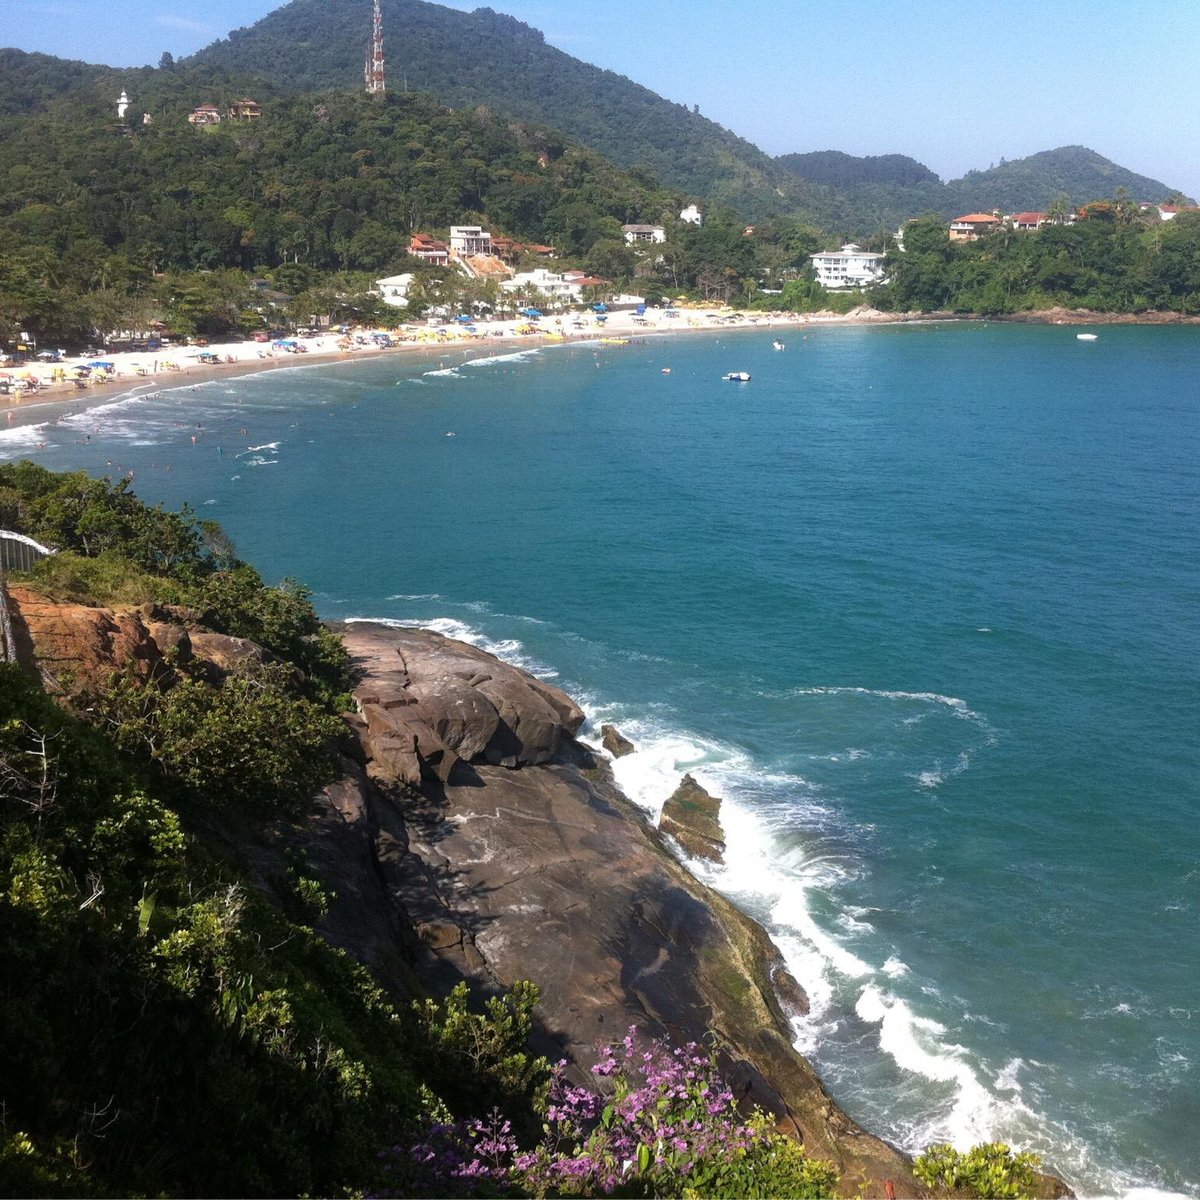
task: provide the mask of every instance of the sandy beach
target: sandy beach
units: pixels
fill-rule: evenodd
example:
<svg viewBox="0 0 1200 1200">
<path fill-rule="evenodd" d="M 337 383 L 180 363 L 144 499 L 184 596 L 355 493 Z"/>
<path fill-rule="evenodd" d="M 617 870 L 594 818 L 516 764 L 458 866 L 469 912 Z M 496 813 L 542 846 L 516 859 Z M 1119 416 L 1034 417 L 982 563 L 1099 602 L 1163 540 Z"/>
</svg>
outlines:
<svg viewBox="0 0 1200 1200">
<path fill-rule="evenodd" d="M 59 363 L 34 362 L 0 370 L 0 379 L 8 376 L 14 385 L 8 394 L 0 393 L 0 408 L 7 409 L 10 423 L 19 411 L 76 400 L 85 405 L 117 398 L 138 391 L 240 376 L 266 370 L 390 355 L 441 353 L 502 345 L 537 345 L 603 339 L 639 339 L 652 336 L 749 328 L 783 331 L 826 325 L 884 323 L 911 318 L 906 314 L 887 314 L 872 310 L 856 310 L 848 314 L 744 313 L 712 306 L 702 308 L 648 309 L 643 317 L 631 310 L 609 312 L 601 322 L 595 314 L 566 314 L 532 322 L 524 318 L 476 322 L 469 330 L 456 325 L 406 326 L 399 330 L 355 329 L 347 338 L 335 331 L 313 338 L 288 339 L 300 350 L 250 340 L 197 346 L 169 345 L 155 353 L 128 351 L 66 357 Z M 112 370 L 91 369 L 77 385 L 78 369 L 99 361 L 112 364 Z M 373 340 L 376 333 L 387 334 L 395 343 L 387 347 Z"/>
</svg>

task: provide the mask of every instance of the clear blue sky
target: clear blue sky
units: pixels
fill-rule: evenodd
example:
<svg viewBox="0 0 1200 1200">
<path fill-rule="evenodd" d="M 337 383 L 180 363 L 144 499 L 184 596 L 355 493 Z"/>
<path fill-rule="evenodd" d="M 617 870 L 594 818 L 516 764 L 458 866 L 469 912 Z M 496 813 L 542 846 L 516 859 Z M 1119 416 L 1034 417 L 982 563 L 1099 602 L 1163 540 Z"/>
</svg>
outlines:
<svg viewBox="0 0 1200 1200">
<path fill-rule="evenodd" d="M 1200 197 L 1200 109 L 1192 95 L 1200 70 L 1200 4 L 1195 0 L 1019 0 L 987 5 L 969 0 L 856 0 L 854 4 L 807 0 L 489 0 L 490 6 L 542 29 L 549 43 L 585 61 L 620 72 L 675 101 L 688 104 L 773 154 L 832 148 L 855 154 L 907 153 L 946 178 L 1063 144 L 1084 144 L 1124 166 Z M 181 57 L 281 6 L 280 0 L 0 0 L 0 44 L 118 66 L 155 63 L 165 49 Z M 403 63 L 403 30 L 385 29 L 389 64 Z M 326 0 L 364 7 L 364 40 L 370 0 Z M 448 7 L 471 10 L 480 0 L 452 0 Z"/>
</svg>

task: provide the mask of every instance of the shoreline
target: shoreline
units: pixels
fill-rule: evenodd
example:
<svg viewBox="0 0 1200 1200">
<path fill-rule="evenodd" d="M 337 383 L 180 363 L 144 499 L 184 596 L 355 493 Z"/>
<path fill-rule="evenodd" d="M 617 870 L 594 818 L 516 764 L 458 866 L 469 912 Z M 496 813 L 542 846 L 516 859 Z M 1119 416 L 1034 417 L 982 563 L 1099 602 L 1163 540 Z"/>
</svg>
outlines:
<svg viewBox="0 0 1200 1200">
<path fill-rule="evenodd" d="M 431 329 L 401 335 L 406 339 L 391 347 L 360 346 L 350 350 L 331 344 L 337 336 L 329 333 L 307 343 L 303 353 L 264 351 L 256 341 L 225 342 L 204 348 L 168 348 L 154 356 L 134 351 L 113 352 L 103 357 L 117 366 L 113 375 L 79 390 L 70 379 L 54 380 L 55 372 L 71 372 L 88 358 L 80 355 L 70 364 L 31 363 L 0 371 L 18 380 L 32 377 L 40 381 L 36 392 L 0 394 L 0 406 L 11 426 L 16 415 L 78 400 L 80 408 L 132 398 L 138 394 L 249 376 L 266 371 L 360 361 L 391 355 L 416 356 L 483 348 L 563 345 L 612 338 L 635 340 L 694 333 L 804 330 L 829 327 L 974 322 L 1062 325 L 1200 325 L 1200 317 L 1174 312 L 1130 314 L 1063 308 L 988 316 L 940 311 L 891 313 L 860 306 L 847 314 L 766 312 L 761 314 L 711 307 L 679 310 L 679 318 L 666 318 L 662 310 L 651 310 L 644 319 L 629 311 L 610 313 L 602 325 L 590 313 L 582 330 L 557 318 L 531 333 L 519 333 L 520 319 L 478 324 L 483 331 L 471 336 L 446 325 L 447 335 L 439 336 Z M 223 361 L 214 364 L 197 361 L 200 353 L 217 354 Z"/>
</svg>

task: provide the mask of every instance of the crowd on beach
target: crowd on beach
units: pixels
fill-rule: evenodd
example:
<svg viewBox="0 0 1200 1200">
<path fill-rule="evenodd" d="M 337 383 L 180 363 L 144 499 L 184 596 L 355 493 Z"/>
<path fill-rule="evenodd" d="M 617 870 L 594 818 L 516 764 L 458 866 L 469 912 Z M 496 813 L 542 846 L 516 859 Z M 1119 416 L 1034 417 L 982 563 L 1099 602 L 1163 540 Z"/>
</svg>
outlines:
<svg viewBox="0 0 1200 1200">
<path fill-rule="evenodd" d="M 225 373 L 240 374 L 281 365 L 296 365 L 296 357 L 304 355 L 306 361 L 336 359 L 398 351 L 519 341 L 548 342 L 602 339 L 615 342 L 646 335 L 751 326 L 767 328 L 873 319 L 877 314 L 860 311 L 841 318 L 832 314 L 744 313 L 728 309 L 709 307 L 630 310 L 542 317 L 400 326 L 398 330 L 375 329 L 331 330 L 304 337 L 287 337 L 268 342 L 249 340 L 201 346 L 163 344 L 159 351 L 104 351 L 49 362 L 35 361 L 0 369 L 0 405 L 39 402 L 121 386 L 139 386 L 141 380 L 160 382 L 180 376 L 208 378 Z"/>
</svg>

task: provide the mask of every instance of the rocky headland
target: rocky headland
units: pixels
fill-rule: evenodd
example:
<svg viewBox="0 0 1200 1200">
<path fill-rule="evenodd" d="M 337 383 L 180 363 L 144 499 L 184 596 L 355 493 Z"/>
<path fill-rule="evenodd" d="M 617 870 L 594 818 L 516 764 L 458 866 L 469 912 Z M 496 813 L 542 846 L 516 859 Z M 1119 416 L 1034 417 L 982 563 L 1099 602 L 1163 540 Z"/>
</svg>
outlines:
<svg viewBox="0 0 1200 1200">
<path fill-rule="evenodd" d="M 837 1164 L 843 1195 L 927 1195 L 903 1153 L 857 1126 L 835 1103 L 810 1065 L 794 1051 L 788 1015 L 803 1015 L 807 999 L 763 929 L 690 874 L 670 852 L 671 840 L 693 853 L 720 855 L 719 802 L 686 778 L 669 804 L 662 833 L 614 787 L 606 754 L 577 739 L 585 715 L 566 694 L 472 646 L 426 631 L 357 623 L 337 627 L 353 659 L 356 682 L 343 773 L 316 798 L 306 820 L 278 822 L 266 836 L 230 829 L 223 835 L 263 890 L 270 894 L 290 854 L 301 851 L 332 897 L 318 932 L 359 959 L 399 998 L 445 993 L 462 979 L 483 995 L 530 978 L 541 988 L 535 1047 L 586 1077 L 600 1042 L 619 1038 L 634 1024 L 646 1034 L 713 1045 L 736 1093 L 768 1111 L 814 1155 Z M 149 679 L 183 660 L 219 676 L 262 654 L 256 646 L 203 629 L 189 610 L 154 606 L 117 610 L 50 602 L 29 589 L 13 587 L 9 594 L 19 660 L 59 694 L 86 692 L 121 670 Z M 1046 1177 L 1042 1195 L 1068 1194 L 1059 1181 Z M 612 730 L 613 753 L 630 752 L 631 745 Z"/>
</svg>

